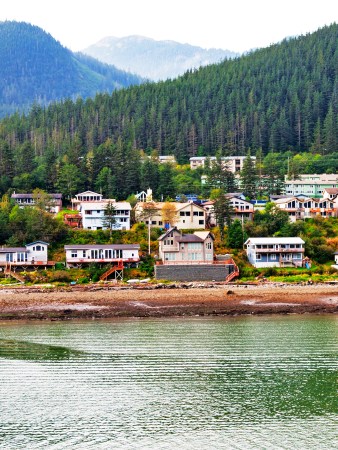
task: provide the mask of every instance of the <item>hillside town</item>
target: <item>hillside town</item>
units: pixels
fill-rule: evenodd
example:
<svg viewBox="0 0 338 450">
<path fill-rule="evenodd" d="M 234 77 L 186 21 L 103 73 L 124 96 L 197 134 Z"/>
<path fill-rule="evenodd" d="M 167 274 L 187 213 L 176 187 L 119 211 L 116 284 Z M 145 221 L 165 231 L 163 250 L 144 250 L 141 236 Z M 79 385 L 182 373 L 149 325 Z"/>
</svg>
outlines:
<svg viewBox="0 0 338 450">
<path fill-rule="evenodd" d="M 106 269 L 100 274 L 100 280 L 123 280 L 123 269 L 137 268 L 145 255 L 153 257 L 153 276 L 155 280 L 190 281 L 216 281 L 229 282 L 241 275 L 233 254 L 234 248 L 242 250 L 247 260 L 247 264 L 257 268 L 311 267 L 311 260 L 306 254 L 306 243 L 301 237 L 285 236 L 248 235 L 246 228 L 270 208 L 282 214 L 287 223 L 294 224 L 313 219 L 327 220 L 338 217 L 338 174 L 300 175 L 295 179 L 288 179 L 286 174 L 282 194 L 249 198 L 241 176 L 249 158 L 255 172 L 256 157 L 244 157 L 239 156 L 220 158 L 190 157 L 190 168 L 193 172 L 199 167 L 211 167 L 207 176 L 201 174 L 201 184 L 213 183 L 210 198 L 203 199 L 189 192 L 161 201 L 154 200 L 152 188 L 135 194 L 131 200 L 117 201 L 113 198 L 104 198 L 102 193 L 89 190 L 75 194 L 71 199 L 64 199 L 61 193 L 30 192 L 22 193 L 13 192 L 10 201 L 19 208 L 42 208 L 56 220 L 61 218 L 65 226 L 75 231 L 86 230 L 90 232 L 109 231 L 110 242 L 94 244 L 68 243 L 63 247 L 63 256 L 58 255 L 58 260 L 64 263 L 65 269 L 81 269 L 95 263 Z M 4 274 L 23 282 L 22 272 L 39 268 L 53 268 L 57 262 L 49 259 L 48 248 L 51 242 L 38 241 L 28 243 L 23 247 L 3 247 L 0 251 L 0 261 Z M 146 227 L 148 237 L 147 248 L 142 249 L 137 241 L 122 243 L 112 241 L 112 233 L 117 232 L 131 232 L 138 224 Z M 237 228 L 240 244 L 231 246 L 228 241 L 227 252 L 216 253 L 222 246 L 218 243 L 215 248 L 215 231 L 220 234 L 221 244 L 224 226 L 229 234 L 234 224 L 239 224 Z M 226 180 L 231 175 L 235 183 L 231 184 L 238 188 L 237 192 L 227 192 L 222 186 L 222 178 Z M 173 156 L 161 159 L 161 164 L 176 165 Z M 152 230 L 159 230 L 156 246 L 151 241 Z M 221 178 L 213 179 L 212 169 L 221 170 Z M 337 257 L 337 252 L 332 252 L 332 260 Z"/>
</svg>

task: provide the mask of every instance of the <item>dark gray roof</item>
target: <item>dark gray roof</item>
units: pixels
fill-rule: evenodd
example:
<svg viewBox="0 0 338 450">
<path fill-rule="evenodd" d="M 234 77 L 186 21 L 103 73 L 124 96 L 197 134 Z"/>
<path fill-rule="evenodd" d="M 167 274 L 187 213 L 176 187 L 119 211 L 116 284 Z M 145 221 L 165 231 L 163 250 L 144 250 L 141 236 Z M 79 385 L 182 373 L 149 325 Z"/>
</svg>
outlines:
<svg viewBox="0 0 338 450">
<path fill-rule="evenodd" d="M 15 199 L 16 198 L 20 199 L 25 198 L 33 198 L 34 196 L 34 194 L 32 193 L 17 193 L 19 194 L 14 193 L 10 196 Z M 62 198 L 62 194 L 60 193 L 47 193 L 47 195 L 51 197 L 56 199 L 60 199 Z"/>
<path fill-rule="evenodd" d="M 179 242 L 203 242 L 203 239 L 193 234 L 186 234 L 184 235 L 178 239 L 176 240 Z"/>
</svg>

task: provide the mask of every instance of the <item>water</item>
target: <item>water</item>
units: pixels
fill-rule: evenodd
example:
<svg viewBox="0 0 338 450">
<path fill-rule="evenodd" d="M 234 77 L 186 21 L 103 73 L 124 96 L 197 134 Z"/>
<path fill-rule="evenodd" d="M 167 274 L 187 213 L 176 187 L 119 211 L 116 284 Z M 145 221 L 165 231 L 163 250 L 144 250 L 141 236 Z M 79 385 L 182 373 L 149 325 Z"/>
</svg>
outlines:
<svg viewBox="0 0 338 450">
<path fill-rule="evenodd" d="M 169 319 L 136 319 L 105 321 L 33 323 L 1 323 L 0 328 L 0 449 L 223 449 L 332 449 L 338 446 L 337 394 L 338 378 L 338 318 L 334 316 L 283 316 L 268 317 Z"/>
</svg>

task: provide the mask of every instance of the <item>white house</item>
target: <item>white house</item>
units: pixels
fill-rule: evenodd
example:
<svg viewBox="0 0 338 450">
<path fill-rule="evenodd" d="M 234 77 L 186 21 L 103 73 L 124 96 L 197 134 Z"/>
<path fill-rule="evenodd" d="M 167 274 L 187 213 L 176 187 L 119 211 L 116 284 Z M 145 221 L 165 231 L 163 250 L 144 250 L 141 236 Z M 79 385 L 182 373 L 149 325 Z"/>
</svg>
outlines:
<svg viewBox="0 0 338 450">
<path fill-rule="evenodd" d="M 6 266 L 10 265 L 12 268 L 19 267 L 23 269 L 30 266 L 47 266 L 54 265 L 54 262 L 48 260 L 48 246 L 49 244 L 43 241 L 38 241 L 28 244 L 24 247 L 0 247 L 0 266 Z"/>
<path fill-rule="evenodd" d="M 154 209 L 154 213 L 149 219 L 143 216 L 145 210 L 150 203 L 144 202 L 138 202 L 135 207 L 135 220 L 138 222 L 143 222 L 148 225 L 150 219 L 150 227 L 157 227 L 169 229 L 171 226 L 176 227 L 179 229 L 205 229 L 206 225 L 205 218 L 205 211 L 203 207 L 192 202 L 186 202 L 185 203 L 173 202 L 169 203 L 174 207 L 176 212 L 174 220 L 172 224 L 165 223 L 162 216 L 162 209 L 169 202 L 152 202 L 151 205 Z"/>
<path fill-rule="evenodd" d="M 245 243 L 246 251 L 249 262 L 254 266 L 258 268 L 265 267 L 269 267 L 302 266 L 302 262 L 304 257 L 304 241 L 298 237 L 258 237 L 256 238 L 249 238 Z"/>
<path fill-rule="evenodd" d="M 115 210 L 114 214 L 116 221 L 114 228 L 116 230 L 130 230 L 130 218 L 131 206 L 129 202 L 117 202 L 113 200 L 106 199 L 101 201 L 87 201 L 79 203 L 79 210 L 82 217 L 82 225 L 84 229 L 94 230 L 107 229 L 104 223 L 105 221 L 105 211 L 108 204 L 110 201 Z"/>
<path fill-rule="evenodd" d="M 140 246 L 139 244 L 118 244 L 96 245 L 69 244 L 64 246 L 66 254 L 66 261 L 67 267 L 80 267 L 87 264 L 94 263 L 115 263 L 122 261 L 125 266 L 132 266 L 137 265 L 140 260 L 139 252 Z"/>
</svg>

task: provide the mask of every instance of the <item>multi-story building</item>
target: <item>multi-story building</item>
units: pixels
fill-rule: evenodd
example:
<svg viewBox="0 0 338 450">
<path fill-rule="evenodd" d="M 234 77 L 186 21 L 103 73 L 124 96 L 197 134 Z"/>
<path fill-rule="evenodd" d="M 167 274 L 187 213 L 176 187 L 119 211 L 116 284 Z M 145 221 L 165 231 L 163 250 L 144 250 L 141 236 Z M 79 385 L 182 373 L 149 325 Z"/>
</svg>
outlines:
<svg viewBox="0 0 338 450">
<path fill-rule="evenodd" d="M 286 174 L 285 179 L 285 194 L 289 196 L 303 195 L 311 197 L 319 198 L 323 196 L 324 190 L 332 188 L 338 188 L 338 174 L 302 174 L 297 179 L 289 180 Z"/>
<path fill-rule="evenodd" d="M 232 156 L 228 157 L 222 157 L 221 159 L 227 167 L 227 169 L 234 173 L 240 172 L 243 168 L 243 163 L 247 156 Z M 193 170 L 199 167 L 205 167 L 206 162 L 209 161 L 211 165 L 218 159 L 214 156 L 208 157 L 203 156 L 199 157 L 190 157 L 190 168 Z M 256 161 L 256 157 L 252 155 L 251 159 L 255 162 Z"/>
</svg>

